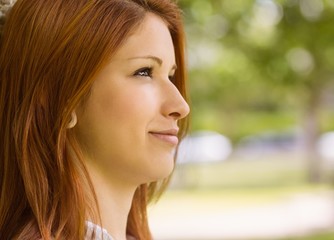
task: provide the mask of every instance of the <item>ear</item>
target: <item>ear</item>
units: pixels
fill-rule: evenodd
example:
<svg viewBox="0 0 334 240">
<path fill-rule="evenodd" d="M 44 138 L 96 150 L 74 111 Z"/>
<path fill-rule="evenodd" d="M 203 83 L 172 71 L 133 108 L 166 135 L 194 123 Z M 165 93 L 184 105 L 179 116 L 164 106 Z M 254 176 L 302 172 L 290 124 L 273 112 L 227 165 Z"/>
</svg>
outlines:
<svg viewBox="0 0 334 240">
<path fill-rule="evenodd" d="M 70 129 L 74 127 L 77 123 L 77 116 L 75 112 L 76 111 L 72 111 L 71 115 L 71 119 L 69 123 L 67 124 L 67 128 Z"/>
</svg>

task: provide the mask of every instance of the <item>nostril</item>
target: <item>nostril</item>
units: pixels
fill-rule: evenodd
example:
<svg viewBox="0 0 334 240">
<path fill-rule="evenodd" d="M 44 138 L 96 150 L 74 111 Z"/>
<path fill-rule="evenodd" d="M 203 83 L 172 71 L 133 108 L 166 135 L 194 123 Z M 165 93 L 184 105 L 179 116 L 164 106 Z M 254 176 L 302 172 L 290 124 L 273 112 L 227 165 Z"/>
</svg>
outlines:
<svg viewBox="0 0 334 240">
<path fill-rule="evenodd" d="M 180 118 L 181 116 L 182 115 L 178 112 L 173 112 L 168 115 L 175 118 Z"/>
</svg>

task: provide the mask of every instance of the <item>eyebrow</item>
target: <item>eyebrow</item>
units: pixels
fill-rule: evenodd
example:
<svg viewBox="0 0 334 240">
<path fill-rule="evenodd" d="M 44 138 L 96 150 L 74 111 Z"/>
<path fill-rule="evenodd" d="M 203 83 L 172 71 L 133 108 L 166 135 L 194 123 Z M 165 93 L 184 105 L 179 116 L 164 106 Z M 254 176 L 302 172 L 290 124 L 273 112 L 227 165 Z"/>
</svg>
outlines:
<svg viewBox="0 0 334 240">
<path fill-rule="evenodd" d="M 162 59 L 161 59 L 158 57 L 150 55 L 146 55 L 148 56 L 141 56 L 128 58 L 128 60 L 143 59 L 149 59 L 155 61 L 157 63 L 158 63 L 159 66 L 161 66 L 163 62 Z M 177 67 L 175 63 L 172 68 L 173 70 L 177 69 Z"/>
</svg>

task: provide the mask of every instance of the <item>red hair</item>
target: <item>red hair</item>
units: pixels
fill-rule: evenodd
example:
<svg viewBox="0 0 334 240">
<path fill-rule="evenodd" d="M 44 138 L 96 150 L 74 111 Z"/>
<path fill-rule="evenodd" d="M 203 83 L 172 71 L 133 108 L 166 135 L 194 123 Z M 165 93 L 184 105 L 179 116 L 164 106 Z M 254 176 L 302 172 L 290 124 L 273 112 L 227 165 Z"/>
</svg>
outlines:
<svg viewBox="0 0 334 240">
<path fill-rule="evenodd" d="M 99 222 L 97 202 L 93 188 L 73 132 L 66 128 L 73 110 L 88 95 L 95 76 L 105 65 L 131 32 L 142 22 L 148 11 L 161 17 L 168 25 L 174 44 L 177 68 L 175 83 L 182 95 L 186 98 L 186 75 L 184 55 L 184 33 L 180 11 L 175 3 L 170 0 L 80 0 L 73 1 L 63 0 L 18 0 L 9 14 L 5 24 L 0 42 L 0 199 L 0 232 L 3 239 L 17 238 L 22 239 L 83 239 L 85 234 L 85 222 L 88 216 Z M 142 184 L 136 191 L 128 218 L 127 233 L 138 239 L 151 239 L 147 218 L 146 209 L 148 202 L 155 196 L 159 195 L 166 186 L 168 179 L 158 183 Z M 184 136 L 187 126 L 187 118 L 179 121 L 181 128 L 180 137 Z"/>
</svg>

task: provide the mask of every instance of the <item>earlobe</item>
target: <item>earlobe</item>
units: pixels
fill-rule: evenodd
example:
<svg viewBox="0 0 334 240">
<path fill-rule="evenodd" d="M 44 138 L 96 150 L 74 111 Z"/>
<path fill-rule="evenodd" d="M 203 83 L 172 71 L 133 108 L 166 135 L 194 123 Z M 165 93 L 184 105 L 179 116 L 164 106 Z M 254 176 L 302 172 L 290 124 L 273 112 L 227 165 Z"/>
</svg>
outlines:
<svg viewBox="0 0 334 240">
<path fill-rule="evenodd" d="M 74 127 L 76 125 L 77 121 L 77 116 L 75 112 L 76 111 L 72 111 L 71 115 L 71 119 L 67 126 L 68 129 L 70 129 Z"/>
</svg>

